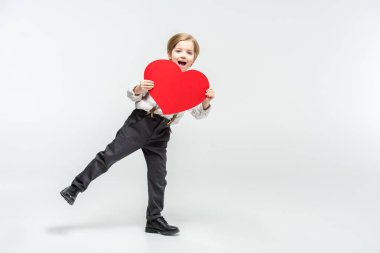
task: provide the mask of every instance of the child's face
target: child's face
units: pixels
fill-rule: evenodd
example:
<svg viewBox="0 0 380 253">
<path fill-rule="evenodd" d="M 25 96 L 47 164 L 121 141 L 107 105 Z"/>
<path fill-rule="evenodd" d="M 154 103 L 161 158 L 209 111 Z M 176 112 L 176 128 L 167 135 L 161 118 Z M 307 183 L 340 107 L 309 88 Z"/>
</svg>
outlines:
<svg viewBox="0 0 380 253">
<path fill-rule="evenodd" d="M 182 71 L 185 71 L 191 67 L 194 61 L 194 45 L 192 41 L 191 40 L 187 40 L 185 41 L 181 41 L 177 43 L 175 47 L 172 51 L 170 55 L 168 55 L 169 59 L 175 63 L 180 67 Z"/>
</svg>

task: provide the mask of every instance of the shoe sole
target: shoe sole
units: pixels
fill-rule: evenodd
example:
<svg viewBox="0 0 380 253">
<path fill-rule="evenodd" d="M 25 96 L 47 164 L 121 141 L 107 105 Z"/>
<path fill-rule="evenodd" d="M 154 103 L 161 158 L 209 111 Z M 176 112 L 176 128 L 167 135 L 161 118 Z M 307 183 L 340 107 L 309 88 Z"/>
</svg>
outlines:
<svg viewBox="0 0 380 253">
<path fill-rule="evenodd" d="M 146 227 L 145 230 L 145 232 L 150 233 L 155 233 L 159 234 L 166 235 L 168 236 L 177 234 L 179 231 L 180 230 L 176 230 L 171 232 L 166 232 L 162 231 L 152 228 Z"/>
<path fill-rule="evenodd" d="M 74 202 L 67 198 L 66 194 L 65 196 L 63 192 L 64 191 L 63 189 L 60 193 L 62 197 L 66 200 L 68 204 L 73 205 Z"/>
</svg>

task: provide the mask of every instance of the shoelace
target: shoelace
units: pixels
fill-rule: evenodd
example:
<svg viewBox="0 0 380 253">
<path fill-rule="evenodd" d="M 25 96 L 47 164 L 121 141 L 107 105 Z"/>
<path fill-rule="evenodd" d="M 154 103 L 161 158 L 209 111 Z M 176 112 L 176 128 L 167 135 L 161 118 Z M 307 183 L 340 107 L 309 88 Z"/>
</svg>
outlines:
<svg viewBox="0 0 380 253">
<path fill-rule="evenodd" d="M 161 217 L 165 224 L 168 225 L 168 224 L 164 217 Z"/>
</svg>

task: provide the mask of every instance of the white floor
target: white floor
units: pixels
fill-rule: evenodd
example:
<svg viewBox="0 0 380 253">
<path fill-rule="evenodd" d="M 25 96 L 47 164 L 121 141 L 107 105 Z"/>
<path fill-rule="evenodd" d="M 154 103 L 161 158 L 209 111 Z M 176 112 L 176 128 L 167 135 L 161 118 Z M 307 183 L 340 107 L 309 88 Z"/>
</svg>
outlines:
<svg viewBox="0 0 380 253">
<path fill-rule="evenodd" d="M 297 184 L 297 179 L 283 176 L 279 177 L 247 179 L 239 184 L 234 184 L 234 180 L 230 179 L 231 184 L 226 184 L 226 178 L 209 188 L 205 180 L 196 182 L 191 180 L 168 185 L 164 215 L 171 224 L 179 226 L 181 231 L 179 235 L 170 237 L 144 233 L 145 189 L 143 174 L 129 175 L 133 178 L 120 177 L 124 172 L 118 169 L 92 184 L 87 191 L 79 195 L 75 206 L 70 206 L 58 195 L 62 187 L 63 175 L 50 175 L 51 179 L 32 176 L 19 180 L 3 177 L 1 181 L 1 237 L 0 252 L 12 253 L 27 252 L 103 252 L 258 252 L 262 253 L 277 252 L 344 252 L 377 253 L 380 249 L 378 241 L 380 220 L 378 216 L 380 208 L 376 180 L 363 181 L 359 178 L 335 178 L 330 175 L 329 179 L 314 178 L 314 183 Z M 190 192 L 191 185 L 197 191 Z"/>
</svg>

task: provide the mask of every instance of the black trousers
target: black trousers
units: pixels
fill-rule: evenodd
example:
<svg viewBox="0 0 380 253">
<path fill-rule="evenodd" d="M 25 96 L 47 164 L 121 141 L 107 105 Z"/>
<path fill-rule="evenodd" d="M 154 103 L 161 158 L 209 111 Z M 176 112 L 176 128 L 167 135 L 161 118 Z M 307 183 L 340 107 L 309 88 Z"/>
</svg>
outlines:
<svg viewBox="0 0 380 253">
<path fill-rule="evenodd" d="M 167 182 L 165 178 L 167 173 L 166 168 L 167 157 L 166 152 L 167 144 L 170 138 L 171 128 L 167 124 L 169 120 L 157 114 L 151 115 L 145 111 L 140 109 L 135 109 L 128 118 L 123 125 L 117 132 L 114 140 L 106 146 L 105 150 L 97 153 L 95 157 L 80 174 L 76 176 L 72 183 L 75 186 L 82 192 L 86 190 L 92 180 L 104 173 L 116 162 L 137 150 L 141 148 L 145 158 L 147 166 L 148 194 L 148 205 L 146 215 L 147 220 L 151 220 L 161 216 L 161 212 L 164 206 L 164 193 Z"/>
</svg>

